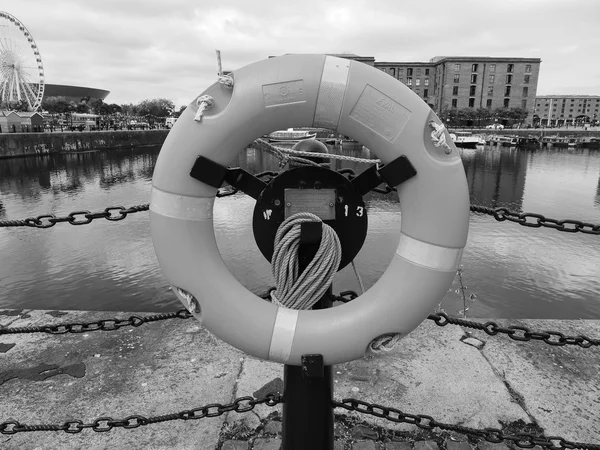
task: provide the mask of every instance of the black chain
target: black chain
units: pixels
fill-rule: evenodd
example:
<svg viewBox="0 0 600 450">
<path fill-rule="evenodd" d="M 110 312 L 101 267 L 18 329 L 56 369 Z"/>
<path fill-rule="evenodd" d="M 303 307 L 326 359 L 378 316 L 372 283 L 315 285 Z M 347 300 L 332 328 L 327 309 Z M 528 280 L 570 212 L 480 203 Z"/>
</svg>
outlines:
<svg viewBox="0 0 600 450">
<path fill-rule="evenodd" d="M 196 408 L 159 416 L 149 417 L 138 415 L 131 415 L 123 419 L 114 419 L 110 417 L 100 417 L 89 423 L 85 423 L 81 420 L 70 420 L 60 424 L 43 424 L 31 425 L 23 424 L 15 420 L 10 420 L 0 423 L 0 434 L 12 435 L 20 432 L 43 431 L 64 431 L 71 434 L 80 433 L 83 429 L 90 428 L 96 432 L 107 432 L 115 428 L 131 429 L 156 423 L 177 420 L 195 420 L 199 419 L 217 417 L 227 412 L 232 411 L 239 413 L 244 413 L 252 410 L 258 405 L 263 404 L 272 407 L 283 402 L 283 398 L 277 394 L 267 394 L 264 398 L 256 399 L 249 396 L 238 398 L 229 404 L 212 403 Z"/>
<path fill-rule="evenodd" d="M 600 450 L 600 445 L 568 441 L 561 437 L 553 436 L 544 437 L 526 433 L 506 434 L 501 430 L 493 428 L 478 429 L 439 422 L 429 415 L 418 415 L 405 413 L 398 409 L 370 403 L 351 398 L 341 400 L 341 402 L 333 400 L 333 406 L 348 410 L 370 415 L 397 423 L 404 423 L 415 425 L 421 429 L 430 430 L 437 428 L 443 430 L 452 431 L 482 439 L 492 443 L 500 443 L 504 441 L 511 441 L 519 448 L 532 448 L 538 445 L 553 450 L 571 449 Z"/>
<path fill-rule="evenodd" d="M 495 322 L 489 321 L 485 323 L 470 321 L 450 316 L 445 313 L 430 314 L 427 318 L 442 327 L 449 324 L 467 327 L 483 331 L 492 336 L 499 334 L 507 334 L 512 340 L 523 341 L 539 340 L 553 346 L 575 345 L 585 349 L 594 346 L 600 346 L 600 340 L 581 335 L 573 336 L 567 336 L 557 331 L 546 331 L 538 332 L 529 330 L 527 327 L 515 326 L 502 327 Z M 176 312 L 166 313 L 147 316 L 139 316 L 133 315 L 126 319 L 105 319 L 84 323 L 75 323 L 49 324 L 37 326 L 6 328 L 0 326 L 0 335 L 9 334 L 37 333 L 60 334 L 72 333 L 77 334 L 94 331 L 114 331 L 127 326 L 138 327 L 146 323 L 176 318 L 187 319 L 194 317 L 185 309 L 181 309 Z M 356 292 L 348 290 L 332 296 L 332 301 L 348 302 L 358 297 Z M 260 297 L 269 299 L 270 291 Z"/>
<path fill-rule="evenodd" d="M 149 203 L 142 205 L 138 205 L 127 208 L 120 206 L 115 206 L 106 208 L 101 212 L 92 213 L 86 210 L 72 212 L 65 216 L 57 216 L 53 214 L 44 214 L 36 217 L 32 217 L 22 220 L 4 220 L 0 221 L 0 227 L 13 227 L 24 226 L 40 228 L 49 228 L 58 223 L 68 222 L 72 225 L 83 225 L 91 223 L 95 219 L 102 218 L 111 221 L 119 221 L 124 219 L 130 214 L 149 210 Z"/>
<path fill-rule="evenodd" d="M 193 317 L 186 309 L 181 309 L 176 312 L 166 313 L 140 317 L 135 315 L 131 316 L 127 319 L 106 319 L 85 323 L 66 323 L 60 324 L 9 328 L 4 328 L 0 326 L 0 335 L 9 334 L 32 333 L 64 334 L 69 333 L 77 334 L 94 331 L 114 331 L 127 326 L 138 327 L 146 323 L 170 319 L 174 318 L 185 319 Z"/>
<path fill-rule="evenodd" d="M 439 326 L 445 326 L 449 324 L 457 325 L 472 328 L 486 332 L 489 336 L 494 336 L 500 333 L 508 335 L 512 339 L 518 341 L 524 341 L 539 340 L 553 346 L 575 345 L 584 348 L 589 348 L 593 346 L 600 346 L 600 340 L 587 337 L 583 335 L 571 336 L 566 336 L 562 333 L 557 331 L 549 331 L 535 332 L 524 326 L 513 326 L 503 327 L 492 321 L 489 321 L 485 323 L 475 322 L 459 318 L 451 317 L 444 312 L 429 315 L 428 319 L 433 321 Z"/>
<path fill-rule="evenodd" d="M 488 207 L 476 205 L 471 205 L 470 210 L 477 213 L 482 213 L 491 215 L 498 221 L 503 221 L 507 220 L 511 222 L 517 223 L 523 226 L 536 228 L 543 227 L 551 228 L 560 231 L 573 233 L 580 232 L 585 234 L 600 235 L 600 225 L 569 219 L 559 220 L 546 217 L 540 214 L 532 213 L 518 213 L 503 207 L 493 209 Z"/>
</svg>

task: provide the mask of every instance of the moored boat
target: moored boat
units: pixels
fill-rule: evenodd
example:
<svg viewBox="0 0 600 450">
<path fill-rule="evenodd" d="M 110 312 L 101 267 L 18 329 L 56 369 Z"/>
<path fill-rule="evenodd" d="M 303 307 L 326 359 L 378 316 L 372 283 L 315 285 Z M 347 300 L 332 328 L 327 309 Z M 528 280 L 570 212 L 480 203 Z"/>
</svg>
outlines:
<svg viewBox="0 0 600 450">
<path fill-rule="evenodd" d="M 303 140 L 316 138 L 316 133 L 305 130 L 295 130 L 291 128 L 287 130 L 281 130 L 275 131 L 269 134 L 268 138 L 270 142 L 278 142 L 282 143 L 287 142 L 297 142 Z"/>
<path fill-rule="evenodd" d="M 470 132 L 459 132 L 457 131 L 449 134 L 457 148 L 458 147 L 475 149 L 479 145 L 485 145 L 486 142 L 485 139 L 478 135 L 474 135 Z"/>
<path fill-rule="evenodd" d="M 531 136 L 527 137 L 523 137 L 519 136 L 515 138 L 516 140 L 516 146 L 522 148 L 540 147 L 540 142 L 538 138 Z"/>
</svg>

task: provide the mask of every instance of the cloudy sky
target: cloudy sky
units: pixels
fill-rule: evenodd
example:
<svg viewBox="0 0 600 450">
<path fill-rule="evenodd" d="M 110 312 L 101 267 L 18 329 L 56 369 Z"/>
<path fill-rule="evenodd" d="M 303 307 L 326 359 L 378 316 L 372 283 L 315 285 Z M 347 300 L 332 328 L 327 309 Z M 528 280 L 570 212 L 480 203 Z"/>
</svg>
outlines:
<svg viewBox="0 0 600 450">
<path fill-rule="evenodd" d="M 120 104 L 160 97 L 172 99 L 177 106 L 187 104 L 215 80 L 217 69 L 215 49 L 221 49 L 224 70 L 232 70 L 272 55 L 287 53 L 353 53 L 364 56 L 372 56 L 379 61 L 427 61 L 436 55 L 538 57 L 542 60 L 538 94 L 600 94 L 600 33 L 597 28 L 600 17 L 600 0 L 301 0 L 292 2 L 283 0 L 0 0 L 0 9 L 17 17 L 30 31 L 39 47 L 48 83 L 87 86 L 112 91 L 105 101 Z"/>
</svg>

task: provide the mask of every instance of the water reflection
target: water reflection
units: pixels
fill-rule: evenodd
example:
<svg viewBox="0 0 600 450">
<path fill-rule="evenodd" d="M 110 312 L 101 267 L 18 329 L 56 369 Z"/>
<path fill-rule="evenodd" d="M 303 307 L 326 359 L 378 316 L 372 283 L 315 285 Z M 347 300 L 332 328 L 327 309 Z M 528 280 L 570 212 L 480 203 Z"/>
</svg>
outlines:
<svg viewBox="0 0 600 450">
<path fill-rule="evenodd" d="M 465 169 L 472 204 L 481 204 L 493 207 L 504 206 L 517 210 L 521 210 L 527 170 L 527 160 L 528 154 L 515 148 L 503 149 L 491 148 L 487 151 L 461 149 L 461 156 Z"/>
<path fill-rule="evenodd" d="M 159 269 L 150 237 L 147 213 L 137 213 L 120 222 L 97 221 L 87 226 L 77 227 L 61 224 L 47 230 L 13 228 L 0 230 L 0 308 L 81 309 L 141 311 L 165 311 L 179 307 Z M 595 236 L 561 233 L 546 229 L 531 229 L 479 215 L 472 215 L 468 245 L 465 251 L 463 281 L 478 300 L 470 305 L 469 315 L 476 317 L 525 317 L 600 318 L 600 247 Z M 98 212 L 108 206 L 141 204 L 149 201 L 151 179 L 159 148 L 117 152 L 97 152 L 32 158 L 0 160 L 0 218 L 19 219 L 45 213 L 63 214 L 84 209 Z M 600 224 L 600 152 L 583 149 L 521 151 L 516 149 L 486 147 L 478 150 L 460 150 L 473 203 L 541 213 L 556 218 L 574 218 Z M 257 293 L 263 293 L 273 282 L 269 264 L 262 257 L 252 237 L 251 222 L 254 200 L 246 196 L 238 195 L 217 200 L 215 208 L 216 238 L 226 265 L 245 286 Z M 395 195 L 368 194 L 369 234 L 356 262 L 367 288 L 377 281 L 393 256 L 399 236 L 399 206 Z M 251 173 L 281 169 L 274 155 L 250 148 L 241 153 L 231 165 L 241 167 Z M 441 303 L 446 310 L 454 314 L 463 307 L 460 286 L 456 282 Z M 334 283 L 334 291 L 359 288 L 351 268 L 339 272 Z M 335 153 L 364 158 L 375 158 L 360 144 L 331 148 Z M 360 173 L 368 164 L 334 160 L 333 169 L 350 168 Z"/>
</svg>

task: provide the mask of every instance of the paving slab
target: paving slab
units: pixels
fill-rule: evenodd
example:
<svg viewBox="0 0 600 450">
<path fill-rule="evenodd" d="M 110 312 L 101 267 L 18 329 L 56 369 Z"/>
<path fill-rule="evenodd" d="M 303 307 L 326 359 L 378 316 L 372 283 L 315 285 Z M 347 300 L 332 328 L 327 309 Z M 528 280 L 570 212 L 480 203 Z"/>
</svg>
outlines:
<svg viewBox="0 0 600 450">
<path fill-rule="evenodd" d="M 514 398 L 519 401 L 525 410 L 545 431 L 546 435 L 557 435 L 569 440 L 590 443 L 600 443 L 600 347 L 592 347 L 587 349 L 572 345 L 554 346 L 538 341 L 518 342 L 497 336 L 488 338 L 483 354 L 499 377 L 503 379 L 508 386 Z M 524 326 L 536 331 L 553 330 L 572 336 L 583 335 L 596 339 L 600 338 L 599 321 L 581 320 L 522 320 L 509 322 L 511 325 Z"/>
<path fill-rule="evenodd" d="M 214 402 L 227 403 L 232 400 L 237 376 L 241 368 L 240 352 L 222 344 L 194 321 L 174 319 L 144 325 L 137 328 L 127 327 L 111 332 L 98 331 L 80 334 L 49 335 L 45 333 L 0 335 L 0 343 L 15 345 L 0 356 L 0 422 L 12 419 L 28 424 L 61 424 L 68 420 L 79 419 L 86 423 L 106 415 L 120 420 L 130 415 L 157 416 L 191 409 Z M 127 430 L 120 428 L 101 434 L 88 429 L 73 435 L 62 432 L 35 432 L 0 435 L 0 448 L 4 450 L 45 449 L 104 449 L 108 448 L 153 449 L 215 449 L 225 415 L 216 418 L 187 421 L 177 420 Z M 48 311 L 28 311 L 19 316 L 0 315 L 0 324 L 15 327 L 61 322 L 84 322 L 113 317 L 127 318 L 132 314 L 103 312 L 70 312 L 58 318 L 48 315 Z"/>
<path fill-rule="evenodd" d="M 399 342 L 393 351 L 334 366 L 335 395 L 339 398 L 352 397 L 369 402 L 399 409 L 407 413 L 429 415 L 441 422 L 478 428 L 499 427 L 501 422 L 527 421 L 528 417 L 524 410 L 513 401 L 502 380 L 497 377 L 489 364 L 478 349 L 460 341 L 464 334 L 461 328 L 454 326 L 439 327 L 430 321 L 426 321 L 413 332 Z M 415 426 L 403 424 L 394 424 L 386 420 L 352 413 L 368 422 L 387 428 L 403 431 L 415 431 Z"/>
</svg>

